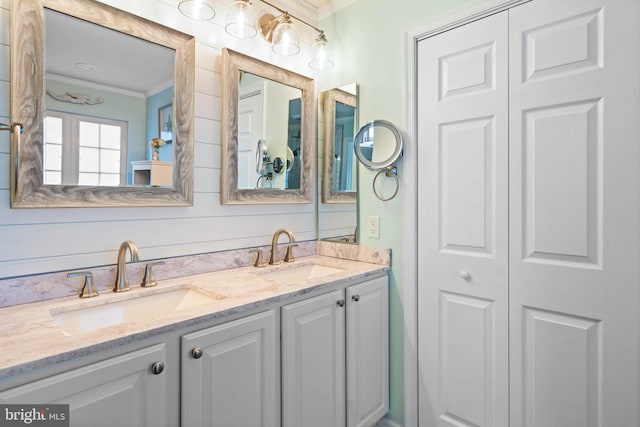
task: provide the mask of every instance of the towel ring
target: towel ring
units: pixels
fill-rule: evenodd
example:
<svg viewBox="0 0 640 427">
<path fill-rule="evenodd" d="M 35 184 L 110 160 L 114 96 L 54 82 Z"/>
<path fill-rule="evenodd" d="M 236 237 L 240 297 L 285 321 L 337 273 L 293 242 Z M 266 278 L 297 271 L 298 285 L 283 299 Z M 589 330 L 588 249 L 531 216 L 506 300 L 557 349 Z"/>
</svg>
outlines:
<svg viewBox="0 0 640 427">
<path fill-rule="evenodd" d="M 384 201 L 388 201 L 394 198 L 397 194 L 399 190 L 400 185 L 396 167 L 394 166 L 389 166 L 384 169 L 380 170 L 375 176 L 373 183 L 373 190 L 375 195 L 379 200 Z M 393 193 L 390 197 L 386 198 L 381 197 L 376 188 L 376 183 L 378 179 L 384 172 L 385 176 L 395 178 L 395 189 Z"/>
</svg>

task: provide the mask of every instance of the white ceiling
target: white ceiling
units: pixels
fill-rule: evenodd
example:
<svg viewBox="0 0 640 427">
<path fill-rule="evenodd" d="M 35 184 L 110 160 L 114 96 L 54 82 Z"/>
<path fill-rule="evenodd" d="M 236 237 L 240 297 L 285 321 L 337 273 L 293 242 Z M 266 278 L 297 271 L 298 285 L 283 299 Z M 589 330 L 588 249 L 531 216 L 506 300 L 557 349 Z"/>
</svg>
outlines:
<svg viewBox="0 0 640 427">
<path fill-rule="evenodd" d="M 45 19 L 45 72 L 48 79 L 73 83 L 77 81 L 86 86 L 118 91 L 140 96 L 148 96 L 173 85 L 174 63 L 174 50 L 149 42 L 54 11 L 46 8 Z M 76 64 L 87 64 L 97 68 L 92 70 L 78 68 Z"/>
</svg>

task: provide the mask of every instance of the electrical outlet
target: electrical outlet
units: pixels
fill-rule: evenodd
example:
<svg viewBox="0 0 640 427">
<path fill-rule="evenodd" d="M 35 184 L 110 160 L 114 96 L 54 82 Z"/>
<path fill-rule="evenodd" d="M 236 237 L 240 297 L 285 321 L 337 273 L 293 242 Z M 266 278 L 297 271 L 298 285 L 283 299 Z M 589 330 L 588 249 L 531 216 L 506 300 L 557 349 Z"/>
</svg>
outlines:
<svg viewBox="0 0 640 427">
<path fill-rule="evenodd" d="M 367 234 L 369 238 L 379 239 L 380 237 L 380 223 L 379 216 L 370 216 L 368 217 L 367 226 Z"/>
</svg>

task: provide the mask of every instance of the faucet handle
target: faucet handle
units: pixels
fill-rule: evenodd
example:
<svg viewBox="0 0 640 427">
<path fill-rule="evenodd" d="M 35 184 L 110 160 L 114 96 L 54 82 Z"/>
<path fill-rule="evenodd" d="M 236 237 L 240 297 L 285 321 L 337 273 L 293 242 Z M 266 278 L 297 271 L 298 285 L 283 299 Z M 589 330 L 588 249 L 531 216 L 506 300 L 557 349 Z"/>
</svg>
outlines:
<svg viewBox="0 0 640 427">
<path fill-rule="evenodd" d="M 95 286 L 95 282 L 91 271 L 79 271 L 77 272 L 72 272 L 67 274 L 67 278 L 73 277 L 84 276 L 83 286 L 79 294 L 79 298 L 88 298 L 98 296 L 98 292 Z"/>
<path fill-rule="evenodd" d="M 298 244 L 289 244 L 287 247 L 284 259 L 284 262 L 294 262 L 295 260 L 295 258 L 293 254 L 293 248 L 298 246 Z"/>
<path fill-rule="evenodd" d="M 267 264 L 268 263 L 264 262 L 263 252 L 261 248 L 258 248 L 250 250 L 250 253 L 257 253 L 256 262 L 255 260 L 254 267 L 256 267 L 261 268 L 266 266 Z"/>
<path fill-rule="evenodd" d="M 145 270 L 145 274 L 143 280 L 141 284 L 142 287 L 152 287 L 158 285 L 152 270 L 153 266 L 159 265 L 163 265 L 166 263 L 163 261 L 157 261 L 155 262 L 151 262 L 146 265 Z"/>
</svg>

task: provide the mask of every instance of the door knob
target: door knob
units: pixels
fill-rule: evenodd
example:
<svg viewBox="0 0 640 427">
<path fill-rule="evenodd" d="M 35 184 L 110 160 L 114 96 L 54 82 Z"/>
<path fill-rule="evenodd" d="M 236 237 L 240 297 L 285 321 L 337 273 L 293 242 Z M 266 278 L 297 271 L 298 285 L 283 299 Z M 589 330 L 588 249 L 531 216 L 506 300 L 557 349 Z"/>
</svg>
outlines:
<svg viewBox="0 0 640 427">
<path fill-rule="evenodd" d="M 344 307 L 345 303 L 346 302 L 342 299 L 341 299 L 337 301 L 337 305 L 340 307 Z"/>
<path fill-rule="evenodd" d="M 202 357 L 203 353 L 203 349 L 199 347 L 197 347 L 192 349 L 191 354 L 194 359 L 198 359 Z"/>
<path fill-rule="evenodd" d="M 460 277 L 464 280 L 469 281 L 471 278 L 471 276 L 469 272 L 465 270 L 462 270 L 460 273 Z"/>
<path fill-rule="evenodd" d="M 360 300 L 360 296 L 356 294 L 357 295 L 353 295 L 352 298 L 353 301 L 358 302 Z"/>
</svg>

